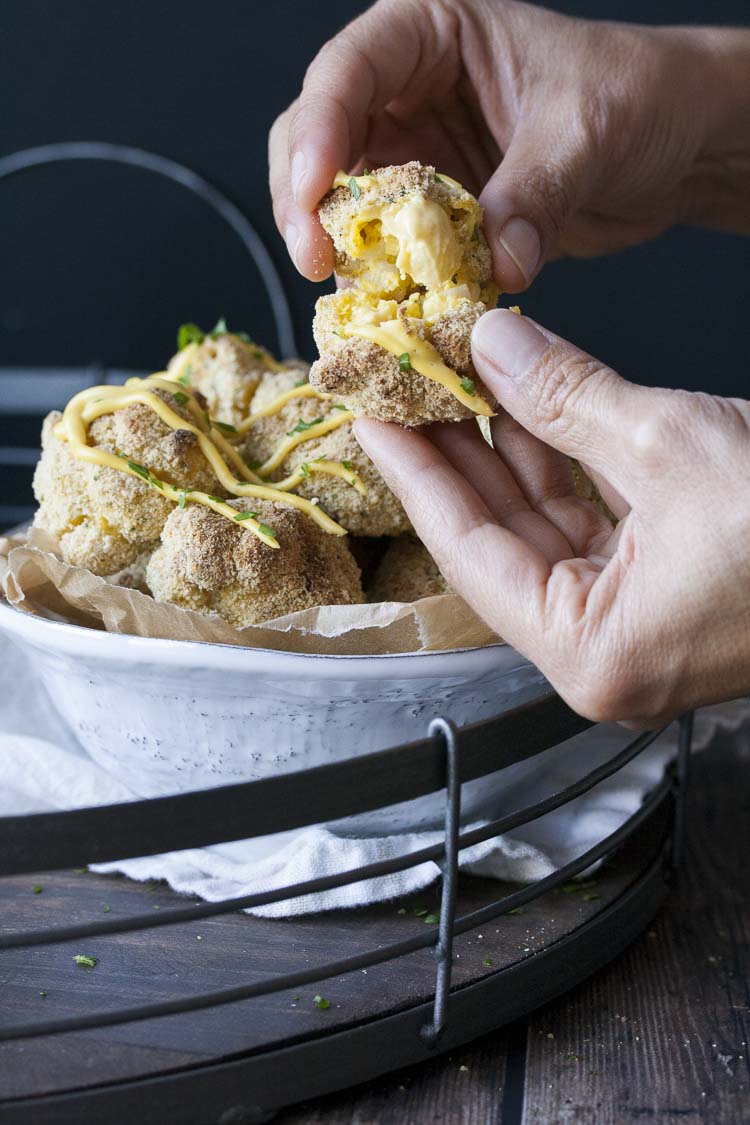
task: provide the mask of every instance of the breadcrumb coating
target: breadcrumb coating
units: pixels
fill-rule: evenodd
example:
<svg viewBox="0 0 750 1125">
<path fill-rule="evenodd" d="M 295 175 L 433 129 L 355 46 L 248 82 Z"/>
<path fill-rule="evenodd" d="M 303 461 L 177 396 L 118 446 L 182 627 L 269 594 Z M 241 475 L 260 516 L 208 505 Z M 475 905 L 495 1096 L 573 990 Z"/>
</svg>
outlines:
<svg viewBox="0 0 750 1125">
<path fill-rule="evenodd" d="M 35 472 L 33 486 L 39 506 L 34 523 L 58 539 L 64 560 L 104 577 L 132 567 L 143 553 L 153 551 L 173 504 L 138 477 L 74 458 L 66 442 L 56 438 L 52 430 L 62 416 L 54 411 L 44 421 L 42 433 L 42 455 Z M 89 428 L 89 444 L 147 466 L 157 476 L 177 486 L 226 495 L 200 450 L 196 436 L 188 430 L 172 430 L 146 405 L 137 403 L 97 418 Z M 190 421 L 190 413 L 166 392 L 154 391 L 180 416 Z"/>
<path fill-rule="evenodd" d="M 470 333 L 478 317 L 496 302 L 498 291 L 493 279 L 491 254 L 481 229 L 482 210 L 475 197 L 431 167 L 412 162 L 404 165 L 384 167 L 330 191 L 320 205 L 319 216 L 334 245 L 337 274 L 352 279 L 355 286 L 324 297 L 317 302 L 313 330 L 321 358 L 311 368 L 310 381 L 319 390 L 341 395 L 352 412 L 412 426 L 437 421 L 453 421 L 471 417 L 473 412 L 445 388 L 413 369 L 404 371 L 397 355 L 375 343 L 350 334 L 350 330 L 363 325 L 376 327 L 399 317 L 408 331 L 433 346 L 448 367 L 474 383 L 477 394 L 494 407 L 495 400 L 479 380 L 471 360 Z"/>
<path fill-rule="evenodd" d="M 308 499 L 318 498 L 323 509 L 352 534 L 360 536 L 396 536 L 408 530 L 410 525 L 403 507 L 386 485 L 377 469 L 361 448 L 349 421 L 321 437 L 297 445 L 271 476 L 270 480 L 281 480 L 301 465 L 320 458 L 337 462 L 348 462 L 364 484 L 368 494 L 364 497 L 342 478 L 312 472 L 294 491 Z M 277 414 L 258 420 L 238 450 L 249 465 L 267 460 L 290 431 L 301 421 L 308 423 L 337 415 L 337 400 L 327 401 L 316 398 L 291 399 Z M 256 412 L 267 405 L 298 382 L 300 376 L 292 371 L 264 375 L 251 405 Z"/>
<path fill-rule="evenodd" d="M 313 332 L 321 354 L 310 370 L 310 383 L 322 392 L 339 395 L 353 413 L 412 427 L 437 421 L 458 421 L 475 416 L 448 389 L 413 370 L 402 370 L 398 357 L 377 344 L 359 337 L 343 338 L 336 334 L 344 323 L 357 322 L 358 306 L 356 291 L 343 290 L 338 293 L 324 296 L 317 300 Z M 446 364 L 462 378 L 468 377 L 473 381 L 477 393 L 495 408 L 496 399 L 477 375 L 471 356 L 471 334 L 475 323 L 487 309 L 483 303 L 464 299 L 444 313 L 431 325 L 416 317 L 402 317 L 410 333 L 433 344 Z"/>
<path fill-rule="evenodd" d="M 405 536 L 392 541 L 378 567 L 369 592 L 369 601 L 412 602 L 424 597 L 454 593 L 421 540 L 413 536 Z"/>
<path fill-rule="evenodd" d="M 237 628 L 260 623 L 282 615 L 320 605 L 357 604 L 363 601 L 359 570 L 344 539 L 327 534 L 300 511 L 269 501 L 253 501 L 253 511 L 276 533 L 281 549 L 272 550 L 251 533 L 207 508 L 190 504 L 184 509 L 174 508 L 163 529 L 161 545 L 152 555 L 147 568 L 147 583 L 155 599 L 205 613 L 216 612 Z M 240 511 L 246 509 L 248 501 L 236 500 L 229 502 Z"/>
<path fill-rule="evenodd" d="M 269 361 L 274 362 L 266 351 L 255 344 L 244 341 L 234 334 L 227 333 L 216 336 L 207 336 L 199 346 L 190 348 L 190 352 L 178 351 L 169 362 L 168 370 L 171 374 L 179 369 L 181 377 L 187 385 L 204 395 L 211 417 L 235 426 L 250 412 L 250 403 L 263 376 L 269 369 Z M 306 378 L 309 366 L 301 360 L 291 360 L 283 365 L 295 373 L 295 378 Z"/>
</svg>

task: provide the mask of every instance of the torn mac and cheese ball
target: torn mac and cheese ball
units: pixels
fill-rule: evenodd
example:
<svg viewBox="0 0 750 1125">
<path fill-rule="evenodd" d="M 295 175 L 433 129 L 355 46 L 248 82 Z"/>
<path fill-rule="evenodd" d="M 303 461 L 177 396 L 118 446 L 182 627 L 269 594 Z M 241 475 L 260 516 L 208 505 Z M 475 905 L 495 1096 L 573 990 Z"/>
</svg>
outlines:
<svg viewBox="0 0 750 1125">
<path fill-rule="evenodd" d="M 408 535 L 391 541 L 375 573 L 369 593 L 369 601 L 413 602 L 421 598 L 454 593 L 424 545 L 417 537 Z"/>
<path fill-rule="evenodd" d="M 208 508 L 195 505 L 173 509 L 162 531 L 161 544 L 151 557 L 147 569 L 147 584 L 156 600 L 207 613 L 216 612 L 236 628 L 263 622 L 272 618 L 319 605 L 356 604 L 363 601 L 359 570 L 344 538 L 327 533 L 300 511 L 272 501 L 252 500 L 252 511 L 264 531 L 278 541 L 279 550 L 272 550 L 257 537 Z M 248 506 L 248 500 L 230 500 L 230 505 L 241 515 Z"/>
<path fill-rule="evenodd" d="M 163 527 L 173 505 L 151 481 L 151 477 L 185 488 L 226 495 L 200 448 L 197 437 L 189 430 L 169 427 L 149 405 L 137 401 L 121 407 L 129 388 L 101 387 L 74 397 L 63 415 L 54 411 L 45 420 L 42 433 L 42 455 L 34 474 L 34 492 L 40 506 L 33 522 L 58 540 L 64 560 L 106 577 L 140 564 L 144 555 L 156 547 Z M 149 389 L 172 413 L 188 423 L 193 419 L 186 403 L 178 402 L 170 391 Z M 87 460 L 75 455 L 67 438 L 69 426 L 85 425 L 80 446 Z M 137 468 L 124 472 L 105 464 L 108 458 L 124 467 L 131 465 Z"/>
<path fill-rule="evenodd" d="M 497 403 L 477 375 L 471 360 L 471 332 L 478 318 L 496 303 L 498 291 L 492 276 L 491 255 L 481 230 L 482 210 L 476 199 L 452 179 L 414 161 L 355 177 L 340 173 L 318 209 L 321 223 L 333 240 L 337 274 L 350 280 L 352 286 L 318 299 L 313 329 L 320 356 L 310 370 L 310 383 L 320 391 L 340 397 L 353 413 L 413 426 L 436 421 L 455 421 L 476 415 L 491 416 Z"/>
<path fill-rule="evenodd" d="M 280 364 L 266 349 L 255 343 L 244 333 L 228 332 L 224 321 L 220 321 L 211 332 L 205 333 L 195 324 L 182 325 L 178 334 L 178 350 L 168 364 L 168 377 L 199 392 L 205 397 L 211 417 L 229 425 L 236 425 L 250 413 L 252 399 L 263 376 L 267 372 L 291 371 L 296 379 L 307 378 L 309 366 L 299 359 Z"/>
<path fill-rule="evenodd" d="M 238 448 L 247 463 L 270 484 L 297 477 L 294 489 L 299 495 L 319 502 L 326 512 L 352 534 L 360 536 L 396 536 L 408 530 L 410 525 L 404 509 L 357 442 L 352 430 L 352 415 L 341 402 L 316 393 L 299 372 L 287 371 L 263 375 L 252 403 L 252 414 L 239 428 L 246 435 Z"/>
</svg>

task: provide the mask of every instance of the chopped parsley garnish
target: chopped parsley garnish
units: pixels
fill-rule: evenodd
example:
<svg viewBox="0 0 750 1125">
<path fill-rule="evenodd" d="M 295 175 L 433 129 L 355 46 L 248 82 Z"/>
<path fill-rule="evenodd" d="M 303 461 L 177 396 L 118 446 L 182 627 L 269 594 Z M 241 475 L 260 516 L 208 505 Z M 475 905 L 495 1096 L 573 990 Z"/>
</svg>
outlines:
<svg viewBox="0 0 750 1125">
<path fill-rule="evenodd" d="M 474 382 L 470 377 L 464 377 L 461 381 L 461 387 L 468 395 L 472 397 L 476 395 L 476 390 Z"/>
<path fill-rule="evenodd" d="M 185 369 L 184 373 L 180 375 L 177 381 L 184 386 L 190 386 L 191 382 L 192 370 L 192 364 L 188 364 Z"/>
<path fill-rule="evenodd" d="M 329 1000 L 320 995 L 316 995 L 313 1000 L 314 1006 L 320 1010 L 325 1010 L 329 1009 L 331 1005 Z"/>
<path fill-rule="evenodd" d="M 300 471 L 304 477 L 309 478 L 311 474 L 307 463 L 302 463 L 300 466 Z"/>
<path fill-rule="evenodd" d="M 586 893 L 581 896 L 583 902 L 587 902 L 599 899 L 599 894 L 595 893 Z"/>
<path fill-rule="evenodd" d="M 149 472 L 149 482 L 152 486 L 162 490 L 164 489 L 164 485 L 162 481 Z"/>
<path fill-rule="evenodd" d="M 441 176 L 436 172 L 434 174 L 434 181 L 440 183 L 444 182 Z"/>
<path fill-rule="evenodd" d="M 41 894 L 43 891 L 43 887 L 39 884 L 35 884 L 32 888 L 33 893 L 36 894 Z"/>
<path fill-rule="evenodd" d="M 346 411 L 348 408 L 345 404 L 331 404 L 331 409 L 336 410 Z"/>
<path fill-rule="evenodd" d="M 348 185 L 351 193 L 355 200 L 359 200 L 361 196 L 361 190 L 356 178 L 352 176 L 348 181 Z"/>
<path fill-rule="evenodd" d="M 178 505 L 180 509 L 184 509 L 186 505 L 187 498 L 191 490 L 181 489 L 179 494 Z"/>
<path fill-rule="evenodd" d="M 88 955 L 75 955 L 73 959 L 77 965 L 90 968 L 94 968 L 98 963 L 98 958 Z"/>
<path fill-rule="evenodd" d="M 39 992 L 40 997 L 45 998 L 46 998 L 48 994 L 46 990 L 43 990 Z"/>
<path fill-rule="evenodd" d="M 245 520 L 257 518 L 257 512 L 249 511 L 244 512 L 240 512 L 234 517 L 236 521 L 240 522 Z"/>
<path fill-rule="evenodd" d="M 107 904 L 104 904 L 102 908 L 102 912 L 106 913 L 111 912 L 111 906 Z"/>
<path fill-rule="evenodd" d="M 180 391 L 174 393 L 173 397 L 175 401 L 178 405 L 183 405 L 189 401 L 189 396 L 182 392 Z"/>
<path fill-rule="evenodd" d="M 419 905 L 414 908 L 412 913 L 417 917 L 425 917 L 428 913 L 428 908 L 424 906 Z"/>
<path fill-rule="evenodd" d="M 287 436 L 292 436 L 297 433 L 301 433 L 306 431 L 318 424 L 322 423 L 324 419 L 322 417 L 318 417 L 309 422 L 300 419 L 294 428 L 287 432 Z"/>
<path fill-rule="evenodd" d="M 214 420 L 214 424 L 217 428 L 223 432 L 232 433 L 238 433 L 237 429 L 234 425 L 220 421 Z"/>
<path fill-rule="evenodd" d="M 479 238 L 479 230 L 478 225 L 475 225 L 472 231 L 471 237 L 471 241 L 476 242 Z"/>
<path fill-rule="evenodd" d="M 438 924 L 440 920 L 439 914 L 434 913 L 430 913 L 423 916 L 423 921 L 425 924 L 434 925 Z"/>
<path fill-rule="evenodd" d="M 297 388 L 306 385 L 309 381 L 305 378 L 297 380 L 294 384 L 294 388 Z"/>
<path fill-rule="evenodd" d="M 487 967 L 491 967 L 493 964 L 492 958 L 489 956 L 485 956 L 482 963 Z"/>
<path fill-rule="evenodd" d="M 263 534 L 271 538 L 276 539 L 276 532 L 270 527 L 266 524 L 262 522 L 258 524 L 258 530 Z"/>
<path fill-rule="evenodd" d="M 127 465 L 130 470 L 141 477 L 145 480 L 150 483 L 150 475 L 149 470 L 142 465 L 134 461 L 128 460 Z"/>
<path fill-rule="evenodd" d="M 205 338 L 205 334 L 199 326 L 192 322 L 188 322 L 181 325 L 178 330 L 177 341 L 178 352 L 182 350 L 190 344 L 194 343 L 200 345 Z"/>
<path fill-rule="evenodd" d="M 397 915 L 402 916 L 406 915 L 407 912 L 405 908 L 401 908 L 397 911 Z"/>
<path fill-rule="evenodd" d="M 248 462 L 248 467 L 254 471 L 262 467 L 263 461 L 257 460 L 252 460 Z M 246 483 L 245 481 L 240 483 Z"/>
<path fill-rule="evenodd" d="M 209 334 L 211 338 L 216 338 L 219 336 L 228 334 L 228 330 L 225 318 L 221 316 Z"/>
<path fill-rule="evenodd" d="M 219 503 L 226 503 L 225 498 L 220 497 L 211 494 L 207 494 L 209 500 Z"/>
<path fill-rule="evenodd" d="M 402 372 L 412 371 L 412 366 L 409 352 L 399 355 L 398 360 L 399 367 Z"/>
<path fill-rule="evenodd" d="M 352 462 L 348 460 L 344 460 L 340 463 L 342 463 L 343 467 L 349 471 L 353 471 L 353 469 Z"/>
<path fill-rule="evenodd" d="M 525 912 L 523 907 L 519 906 L 506 912 L 509 915 L 523 915 Z"/>
<path fill-rule="evenodd" d="M 210 416 L 208 411 L 204 411 L 202 417 L 206 427 L 210 429 L 212 424 Z"/>
</svg>

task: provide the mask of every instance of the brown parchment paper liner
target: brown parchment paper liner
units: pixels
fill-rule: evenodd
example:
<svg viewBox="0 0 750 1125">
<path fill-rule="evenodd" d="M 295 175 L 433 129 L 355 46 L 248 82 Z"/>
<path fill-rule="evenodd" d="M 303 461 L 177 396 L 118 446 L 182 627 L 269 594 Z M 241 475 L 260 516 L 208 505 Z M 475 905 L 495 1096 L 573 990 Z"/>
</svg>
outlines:
<svg viewBox="0 0 750 1125">
<path fill-rule="evenodd" d="M 377 655 L 478 647 L 500 640 L 458 595 L 433 596 L 411 603 L 385 602 L 351 606 L 325 606 L 289 614 L 259 625 L 236 630 L 217 615 L 206 615 L 157 601 L 137 590 L 117 586 L 61 559 L 55 541 L 39 529 L 32 528 L 26 535 L 0 538 L 0 588 L 10 604 L 25 612 L 122 634 L 263 648 L 304 653 L 344 655 Z"/>
</svg>

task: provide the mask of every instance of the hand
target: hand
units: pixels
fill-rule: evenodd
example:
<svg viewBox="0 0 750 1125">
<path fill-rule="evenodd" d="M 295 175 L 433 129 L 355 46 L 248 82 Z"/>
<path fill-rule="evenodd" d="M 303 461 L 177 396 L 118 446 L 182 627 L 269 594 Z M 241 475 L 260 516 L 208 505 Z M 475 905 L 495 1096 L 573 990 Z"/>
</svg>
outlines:
<svg viewBox="0 0 750 1125">
<path fill-rule="evenodd" d="M 564 699 L 578 712 L 594 721 L 625 721 L 637 726 L 653 727 L 689 708 L 750 694 L 750 402 L 635 386 L 562 339 L 505 309 L 486 313 L 474 330 L 473 356 L 477 371 L 505 409 L 492 420 L 493 452 L 473 421 L 416 432 L 362 418 L 355 425 L 357 437 L 403 504 L 415 528 L 451 585 L 501 636 L 537 664 Z M 575 497 L 567 456 L 585 464 L 619 521 L 616 528 L 589 502 Z"/>
<path fill-rule="evenodd" d="M 659 28 L 571 19 L 545 9 L 505 0 L 381 0 L 323 47 L 308 70 L 300 96 L 276 121 L 270 135 L 270 180 L 276 221 L 299 271 L 312 280 L 327 278 L 333 267 L 332 247 L 313 212 L 339 168 L 351 170 L 418 159 L 456 178 L 481 198 L 497 281 L 505 292 L 525 289 L 545 261 L 560 255 L 591 256 L 639 243 L 680 221 L 750 230 L 750 133 L 750 33 L 734 29 Z"/>
</svg>

